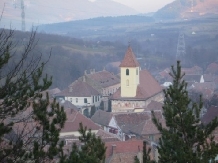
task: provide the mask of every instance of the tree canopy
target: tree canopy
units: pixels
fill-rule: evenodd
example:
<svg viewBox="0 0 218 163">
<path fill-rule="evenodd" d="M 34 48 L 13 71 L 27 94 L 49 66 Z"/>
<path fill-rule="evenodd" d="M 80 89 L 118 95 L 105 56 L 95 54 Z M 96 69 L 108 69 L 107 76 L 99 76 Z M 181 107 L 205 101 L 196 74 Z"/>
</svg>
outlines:
<svg viewBox="0 0 218 163">
<path fill-rule="evenodd" d="M 159 163 L 185 163 L 189 162 L 196 163 L 205 163 L 211 161 L 213 162 L 218 153 L 218 146 L 214 139 L 213 132 L 218 125 L 217 117 L 209 123 L 205 124 L 201 123 L 200 116 L 200 112 L 202 108 L 202 104 L 201 97 L 198 103 L 191 101 L 188 95 L 187 87 L 187 83 L 183 79 L 184 74 L 182 74 L 181 69 L 180 63 L 178 60 L 176 69 L 172 65 L 172 71 L 170 74 L 173 79 L 173 83 L 168 89 L 164 90 L 165 100 L 164 98 L 163 112 L 166 122 L 166 128 L 164 128 L 155 116 L 153 111 L 153 121 L 156 126 L 162 135 L 160 139 L 158 148 L 159 156 Z"/>
</svg>

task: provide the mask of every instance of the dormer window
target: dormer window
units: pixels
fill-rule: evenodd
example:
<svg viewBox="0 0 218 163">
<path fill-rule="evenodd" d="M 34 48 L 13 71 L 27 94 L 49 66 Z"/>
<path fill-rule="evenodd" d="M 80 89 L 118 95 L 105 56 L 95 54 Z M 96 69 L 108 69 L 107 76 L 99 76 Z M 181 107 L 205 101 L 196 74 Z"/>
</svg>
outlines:
<svg viewBox="0 0 218 163">
<path fill-rule="evenodd" d="M 126 74 L 128 77 L 129 73 L 129 69 L 126 69 Z"/>
</svg>

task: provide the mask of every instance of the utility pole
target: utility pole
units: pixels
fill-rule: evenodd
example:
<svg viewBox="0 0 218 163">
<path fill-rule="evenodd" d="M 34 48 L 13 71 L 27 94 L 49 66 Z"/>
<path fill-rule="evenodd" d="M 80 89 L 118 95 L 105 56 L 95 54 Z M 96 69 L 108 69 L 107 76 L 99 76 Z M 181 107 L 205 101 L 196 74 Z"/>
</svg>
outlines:
<svg viewBox="0 0 218 163">
<path fill-rule="evenodd" d="M 177 49 L 176 57 L 177 61 L 179 59 L 181 59 L 181 57 L 185 57 L 186 51 L 185 45 L 185 41 L 184 34 L 182 33 L 180 33 L 178 38 Z"/>
<path fill-rule="evenodd" d="M 25 31 L 25 15 L 24 6 L 24 2 L 25 1 L 21 0 L 21 10 L 23 11 L 21 11 L 22 25 L 21 27 L 22 31 Z"/>
</svg>

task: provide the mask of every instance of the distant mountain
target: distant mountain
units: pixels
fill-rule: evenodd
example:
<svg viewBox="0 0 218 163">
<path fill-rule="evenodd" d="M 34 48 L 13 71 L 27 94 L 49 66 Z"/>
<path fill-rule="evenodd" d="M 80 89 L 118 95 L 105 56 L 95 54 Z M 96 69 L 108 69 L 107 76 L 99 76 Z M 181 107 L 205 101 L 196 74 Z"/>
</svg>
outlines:
<svg viewBox="0 0 218 163">
<path fill-rule="evenodd" d="M 131 15 L 129 16 L 105 17 L 101 17 L 83 20 L 79 20 L 66 22 L 50 24 L 47 24 L 38 26 L 38 31 L 41 32 L 52 33 L 70 36 L 73 37 L 77 37 L 82 38 L 86 37 L 98 36 L 103 34 L 106 35 L 116 35 L 122 33 L 123 31 L 128 32 L 129 32 L 133 29 L 137 29 L 137 27 L 147 23 L 152 23 L 156 21 L 150 16 L 135 15 Z"/>
<path fill-rule="evenodd" d="M 218 1 L 216 0 L 176 0 L 171 3 L 165 6 L 156 12 L 154 15 L 157 18 L 162 18 L 160 19 L 169 18 L 167 19 L 182 18 L 184 19 L 189 18 L 193 18 L 211 15 L 209 16 L 218 14 Z"/>
<path fill-rule="evenodd" d="M 134 9 L 113 1 L 114 0 L 97 0 L 93 2 L 86 0 L 45 0 L 24 0 L 25 13 L 25 17 L 26 25 L 29 26 L 43 24 L 47 24 L 60 22 L 64 22 L 74 20 L 78 20 L 91 18 L 103 16 L 112 16 L 131 15 L 138 14 Z M 0 26 L 10 25 L 10 22 L 14 26 L 19 28 L 21 25 L 21 10 L 20 1 L 13 0 L 15 1 L 7 1 L 4 12 L 3 17 L 3 23 L 0 23 Z M 4 1 L 0 2 L 0 7 L 3 6 L 3 2 Z"/>
</svg>

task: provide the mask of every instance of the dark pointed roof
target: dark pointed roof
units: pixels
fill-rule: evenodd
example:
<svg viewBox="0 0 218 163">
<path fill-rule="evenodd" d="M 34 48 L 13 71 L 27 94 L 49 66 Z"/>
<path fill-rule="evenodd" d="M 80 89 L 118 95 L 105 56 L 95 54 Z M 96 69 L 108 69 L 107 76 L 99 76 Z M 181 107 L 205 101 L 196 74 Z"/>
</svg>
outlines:
<svg viewBox="0 0 218 163">
<path fill-rule="evenodd" d="M 140 65 L 135 57 L 134 53 L 133 52 L 131 47 L 129 46 L 124 57 L 124 58 L 119 67 L 139 67 Z"/>
</svg>

